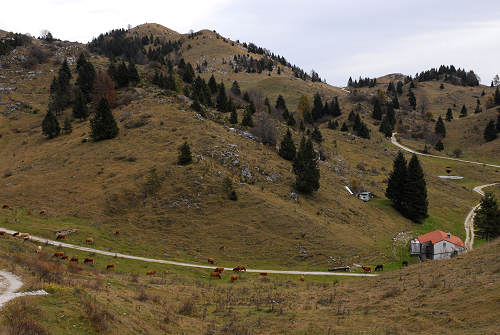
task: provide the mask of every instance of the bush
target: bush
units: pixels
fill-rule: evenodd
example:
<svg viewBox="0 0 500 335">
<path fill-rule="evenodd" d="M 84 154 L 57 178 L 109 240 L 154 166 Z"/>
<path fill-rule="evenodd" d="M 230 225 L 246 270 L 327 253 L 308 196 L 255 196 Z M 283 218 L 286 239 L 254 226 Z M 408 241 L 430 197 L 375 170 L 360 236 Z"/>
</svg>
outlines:
<svg viewBox="0 0 500 335">
<path fill-rule="evenodd" d="M 270 116 L 268 113 L 262 112 L 257 115 L 257 120 L 255 126 L 251 131 L 254 135 L 260 139 L 262 143 L 266 145 L 275 146 L 277 141 L 277 132 L 274 120 Z"/>
<path fill-rule="evenodd" d="M 109 321 L 114 319 L 114 317 L 111 313 L 106 310 L 102 309 L 101 304 L 100 306 L 95 298 L 89 298 L 85 297 L 82 302 L 83 311 L 84 311 L 88 319 L 97 331 L 106 331 L 109 327 Z"/>
<path fill-rule="evenodd" d="M 197 311 L 197 310 L 194 297 L 191 297 L 184 301 L 180 308 L 179 307 L 178 314 L 179 314 L 187 316 L 195 316 Z"/>
<path fill-rule="evenodd" d="M 13 335 L 41 335 L 50 334 L 38 323 L 31 318 L 39 315 L 40 311 L 36 308 L 28 304 L 26 300 L 23 299 L 17 300 L 7 305 L 2 311 L 3 324 L 5 325 L 8 334 Z"/>
</svg>

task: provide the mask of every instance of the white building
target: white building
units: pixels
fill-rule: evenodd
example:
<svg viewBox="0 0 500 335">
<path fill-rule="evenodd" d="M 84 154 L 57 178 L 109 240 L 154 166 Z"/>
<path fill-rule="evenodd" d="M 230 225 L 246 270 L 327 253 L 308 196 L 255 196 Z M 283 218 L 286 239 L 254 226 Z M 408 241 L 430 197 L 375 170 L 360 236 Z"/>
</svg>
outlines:
<svg viewBox="0 0 500 335">
<path fill-rule="evenodd" d="M 467 251 L 466 247 L 460 238 L 451 234 L 436 229 L 435 231 L 422 235 L 411 241 L 411 255 L 419 256 L 420 260 L 431 259 L 447 259 L 455 256 Z"/>
<path fill-rule="evenodd" d="M 369 201 L 372 197 L 372 196 L 371 192 L 365 191 L 367 192 L 361 192 L 358 194 L 358 198 L 361 200 L 365 202 Z"/>
</svg>

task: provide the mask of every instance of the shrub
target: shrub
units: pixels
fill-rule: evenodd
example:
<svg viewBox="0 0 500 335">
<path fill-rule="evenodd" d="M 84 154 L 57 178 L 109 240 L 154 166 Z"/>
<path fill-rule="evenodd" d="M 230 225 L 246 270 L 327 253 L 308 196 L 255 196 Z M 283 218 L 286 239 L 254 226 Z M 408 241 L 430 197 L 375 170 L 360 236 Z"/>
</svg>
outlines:
<svg viewBox="0 0 500 335">
<path fill-rule="evenodd" d="M 88 319 L 97 331 L 106 331 L 109 327 L 109 321 L 114 319 L 114 316 L 109 312 L 101 307 L 102 305 L 98 304 L 97 300 L 95 298 L 90 298 L 84 297 L 82 303 L 83 311 L 84 311 Z"/>
<path fill-rule="evenodd" d="M 23 299 L 17 300 L 7 305 L 2 311 L 3 322 L 9 335 L 23 335 L 27 334 L 32 335 L 41 335 L 50 334 L 38 323 L 31 318 L 39 315 L 40 311 L 36 308 L 28 304 L 26 300 Z"/>
</svg>

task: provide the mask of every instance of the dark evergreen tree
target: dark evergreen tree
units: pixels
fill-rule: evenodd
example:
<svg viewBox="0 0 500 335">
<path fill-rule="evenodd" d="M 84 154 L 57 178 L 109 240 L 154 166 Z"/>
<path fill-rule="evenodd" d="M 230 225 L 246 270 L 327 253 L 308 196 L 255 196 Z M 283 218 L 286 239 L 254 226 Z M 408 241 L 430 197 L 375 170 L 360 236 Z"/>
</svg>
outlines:
<svg viewBox="0 0 500 335">
<path fill-rule="evenodd" d="M 441 137 L 441 138 L 445 138 L 446 136 L 446 130 L 445 125 L 440 115 L 435 126 L 435 133 Z"/>
<path fill-rule="evenodd" d="M 495 140 L 497 137 L 497 130 L 495 124 L 496 123 L 492 120 L 490 120 L 487 125 L 484 131 L 484 139 L 488 142 Z"/>
<path fill-rule="evenodd" d="M 293 170 L 296 176 L 295 186 L 298 192 L 309 194 L 319 189 L 320 170 L 319 170 L 317 158 L 313 145 L 310 139 L 307 140 L 303 137 L 301 141 L 299 149 L 293 163 Z"/>
<path fill-rule="evenodd" d="M 500 105 L 500 95 L 499 86 L 497 86 L 494 94 L 494 101 L 495 105 Z"/>
<path fill-rule="evenodd" d="M 324 108 L 321 97 L 319 93 L 316 93 L 314 96 L 312 109 L 311 114 L 313 121 L 316 121 L 322 117 L 323 113 L 323 108 Z"/>
<path fill-rule="evenodd" d="M 496 127 L 497 133 L 500 133 L 500 112 L 497 116 L 497 120 Z"/>
<path fill-rule="evenodd" d="M 86 100 L 82 91 L 78 88 L 76 91 L 75 95 L 75 99 L 73 103 L 73 107 L 72 114 L 75 119 L 85 120 L 89 117 L 89 112 L 87 107 Z"/>
<path fill-rule="evenodd" d="M 391 82 L 388 84 L 387 91 L 389 93 L 391 93 L 395 91 L 395 88 L 393 82 Z"/>
<path fill-rule="evenodd" d="M 43 121 L 42 122 L 42 131 L 44 135 L 51 139 L 59 136 L 61 131 L 57 118 L 54 114 L 50 108 L 49 109 Z"/>
<path fill-rule="evenodd" d="M 369 139 L 370 137 L 370 131 L 366 124 L 362 122 L 361 123 L 361 124 L 356 132 L 357 135 L 362 138 Z"/>
<path fill-rule="evenodd" d="M 344 121 L 341 127 L 340 131 L 345 132 L 347 132 L 349 130 L 347 125 Z"/>
<path fill-rule="evenodd" d="M 291 133 L 289 128 L 284 136 L 280 144 L 279 155 L 283 158 L 287 160 L 292 161 L 295 159 L 296 153 L 296 148 Z"/>
<path fill-rule="evenodd" d="M 372 117 L 376 120 L 382 120 L 382 111 L 379 100 L 377 99 L 376 98 L 374 104 L 373 108 Z"/>
<path fill-rule="evenodd" d="M 399 101 L 397 95 L 395 95 L 392 99 L 392 107 L 395 109 L 399 109 L 400 107 Z"/>
<path fill-rule="evenodd" d="M 362 127 L 362 122 L 360 117 L 358 113 L 356 113 L 354 118 L 353 129 L 354 132 L 358 132 Z"/>
<path fill-rule="evenodd" d="M 404 203 L 403 215 L 415 222 L 419 223 L 427 217 L 428 204 L 427 195 L 426 183 L 423 171 L 419 162 L 417 155 L 414 153 L 408 165 L 407 173 L 403 195 Z"/>
<path fill-rule="evenodd" d="M 90 121 L 91 132 L 91 136 L 94 141 L 98 141 L 102 140 L 111 139 L 118 135 L 119 129 L 112 113 L 111 108 L 107 99 L 102 98 L 99 102 L 93 117 Z"/>
<path fill-rule="evenodd" d="M 305 130 L 305 126 L 303 120 L 301 120 L 299 126 L 299 130 L 302 132 L 306 131 Z"/>
<path fill-rule="evenodd" d="M 408 101 L 411 107 L 415 110 L 416 108 L 416 98 L 412 90 L 410 89 L 408 93 Z"/>
<path fill-rule="evenodd" d="M 293 127 L 296 125 L 296 121 L 292 113 L 290 113 L 288 114 L 287 125 Z"/>
<path fill-rule="evenodd" d="M 386 114 L 386 116 L 384 116 L 379 128 L 379 130 L 384 136 L 388 138 L 392 137 L 393 127 L 389 119 Z"/>
<path fill-rule="evenodd" d="M 222 81 L 218 86 L 218 94 L 216 98 L 216 105 L 217 109 L 221 112 L 225 112 L 226 110 L 227 101 L 227 97 L 224 84 Z"/>
<path fill-rule="evenodd" d="M 189 144 L 188 144 L 186 140 L 179 148 L 178 151 L 179 151 L 178 160 L 178 164 L 181 165 L 186 165 L 192 162 L 192 156 Z"/>
<path fill-rule="evenodd" d="M 232 85 L 231 90 L 231 91 L 234 95 L 239 96 L 241 95 L 241 92 L 238 82 L 235 80 Z"/>
<path fill-rule="evenodd" d="M 440 89 L 443 90 L 444 88 L 444 86 L 442 82 L 440 85 Z"/>
<path fill-rule="evenodd" d="M 396 122 L 396 118 L 393 106 L 391 105 L 393 104 L 386 104 L 386 116 L 388 121 L 390 122 L 392 129 L 394 129 Z"/>
<path fill-rule="evenodd" d="M 409 87 L 410 89 L 414 89 L 415 87 L 415 85 L 413 81 L 414 80 L 410 81 L 410 86 Z"/>
<path fill-rule="evenodd" d="M 193 82 L 195 77 L 195 73 L 191 63 L 187 63 L 182 73 L 182 77 L 183 81 L 187 83 L 191 83 Z"/>
<path fill-rule="evenodd" d="M 451 122 L 449 121 L 453 120 L 453 113 L 451 109 L 452 108 L 448 108 L 446 115 L 446 121 Z"/>
<path fill-rule="evenodd" d="M 196 97 L 193 99 L 193 103 L 191 105 L 191 109 L 192 109 L 197 112 L 199 113 L 202 112 L 202 107 L 197 97 Z"/>
<path fill-rule="evenodd" d="M 394 208 L 400 211 L 404 208 L 405 199 L 404 197 L 406 178 L 407 180 L 407 163 L 405 158 L 402 152 L 399 152 L 394 161 L 393 166 L 393 170 L 389 176 L 388 183 L 385 194 L 392 204 Z"/>
<path fill-rule="evenodd" d="M 72 133 L 72 125 L 71 120 L 67 115 L 64 120 L 64 123 L 63 130 L 65 134 L 69 134 Z"/>
<path fill-rule="evenodd" d="M 218 92 L 218 86 L 215 79 L 214 75 L 212 74 L 208 82 L 208 86 L 212 95 Z"/>
<path fill-rule="evenodd" d="M 500 212 L 497 201 L 495 197 L 491 192 L 487 192 L 482 199 L 479 207 L 475 210 L 474 223 L 475 231 L 479 237 L 486 239 L 487 241 L 496 238 L 500 236 Z"/>
<path fill-rule="evenodd" d="M 134 85 L 135 85 L 140 82 L 138 81 L 140 80 L 138 72 L 136 67 L 134 63 L 133 62 L 129 62 L 127 70 L 128 76 L 128 81 Z"/>
<path fill-rule="evenodd" d="M 397 95 L 401 95 L 403 92 L 403 84 L 400 80 L 399 82 L 398 80 L 396 88 Z"/>
<path fill-rule="evenodd" d="M 323 139 L 322 135 L 318 127 L 314 127 L 314 129 L 312 133 L 311 134 L 311 138 L 315 141 L 319 143 L 320 143 L 324 140 Z"/>
<path fill-rule="evenodd" d="M 242 126 L 253 127 L 254 125 L 252 117 L 253 114 L 251 110 L 247 107 L 245 109 L 242 121 L 241 122 Z"/>
<path fill-rule="evenodd" d="M 94 84 L 96 77 L 96 73 L 94 68 L 91 62 L 87 60 L 84 53 L 82 52 L 79 57 L 77 63 L 76 69 L 78 74 L 78 77 L 76 81 L 76 84 L 79 88 L 83 94 L 87 102 L 91 101 L 90 100 L 90 95 L 93 90 Z"/>
<path fill-rule="evenodd" d="M 287 109 L 284 97 L 280 94 L 277 99 L 276 102 L 275 108 L 278 110 L 285 110 Z"/>
<path fill-rule="evenodd" d="M 245 92 L 243 96 L 243 100 L 247 102 L 250 102 L 250 97 L 248 93 L 249 92 Z"/>
<path fill-rule="evenodd" d="M 113 80 L 118 88 L 126 87 L 128 85 L 129 81 L 129 76 L 128 69 L 125 63 L 125 62 L 122 61 L 117 67 L 115 77 L 114 77 L 110 75 Z"/>
<path fill-rule="evenodd" d="M 437 140 L 439 141 L 435 144 L 435 149 L 438 151 L 443 151 L 444 149 L 444 145 L 441 140 Z"/>
<path fill-rule="evenodd" d="M 236 107 L 233 105 L 230 116 L 229 121 L 232 124 L 237 124 L 238 122 L 238 116 Z"/>
<path fill-rule="evenodd" d="M 466 117 L 467 115 L 467 109 L 465 105 L 465 103 L 462 107 L 460 114 L 460 117 Z"/>
</svg>

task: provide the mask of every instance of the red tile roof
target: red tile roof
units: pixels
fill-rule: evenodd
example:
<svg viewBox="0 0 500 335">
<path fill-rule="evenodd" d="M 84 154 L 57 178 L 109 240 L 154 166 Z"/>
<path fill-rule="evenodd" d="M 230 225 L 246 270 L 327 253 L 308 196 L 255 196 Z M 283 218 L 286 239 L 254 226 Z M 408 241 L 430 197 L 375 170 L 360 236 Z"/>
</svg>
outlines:
<svg viewBox="0 0 500 335">
<path fill-rule="evenodd" d="M 449 234 L 450 237 L 448 237 L 448 233 L 438 230 L 434 230 L 436 231 L 433 231 L 417 237 L 420 243 L 422 244 L 430 241 L 433 244 L 437 243 L 444 240 L 453 244 L 466 248 L 466 247 L 460 238 L 456 236 Z"/>
</svg>

